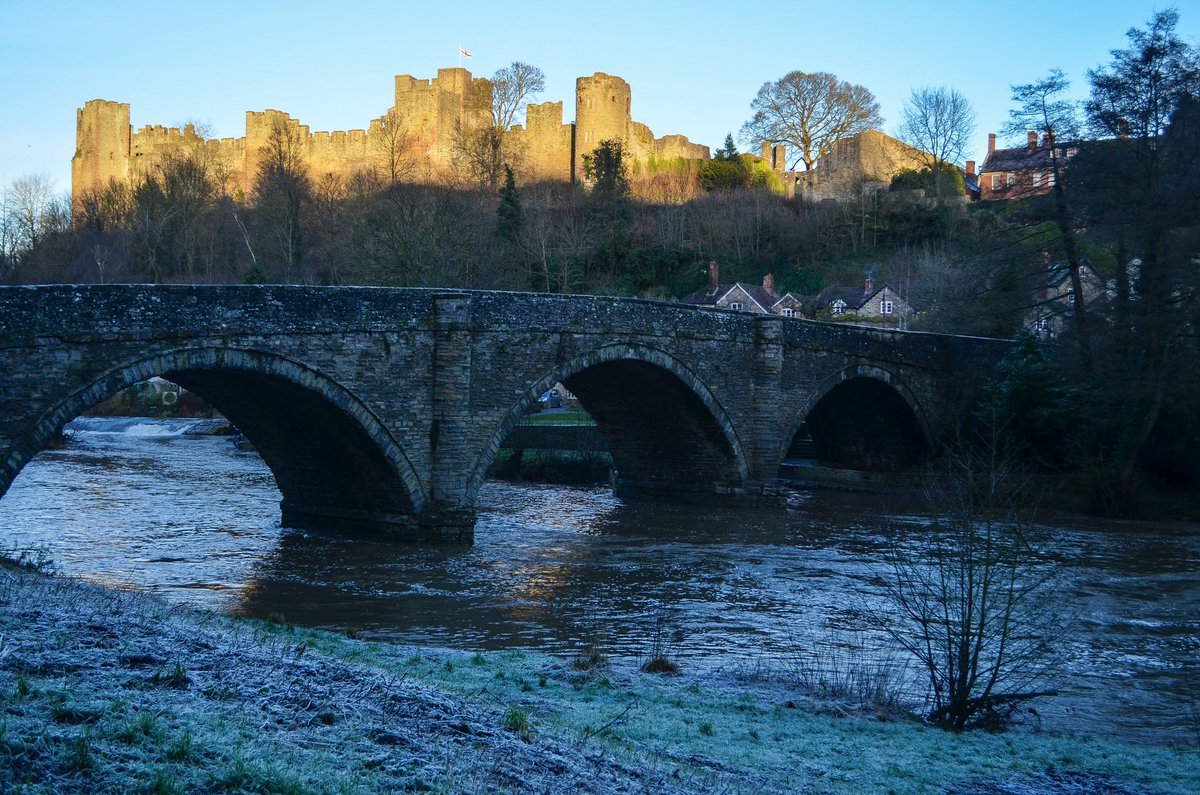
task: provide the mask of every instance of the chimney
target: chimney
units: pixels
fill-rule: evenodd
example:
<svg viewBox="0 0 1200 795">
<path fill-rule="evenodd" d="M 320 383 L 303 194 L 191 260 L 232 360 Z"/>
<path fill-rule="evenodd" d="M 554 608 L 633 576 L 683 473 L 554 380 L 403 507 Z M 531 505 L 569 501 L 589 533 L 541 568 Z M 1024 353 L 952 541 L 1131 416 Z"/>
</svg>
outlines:
<svg viewBox="0 0 1200 795">
<path fill-rule="evenodd" d="M 1129 138 L 1129 122 L 1125 119 L 1119 119 L 1119 131 L 1118 138 L 1124 140 Z"/>
<path fill-rule="evenodd" d="M 864 296 L 868 296 L 874 292 L 873 287 L 873 272 L 868 271 L 865 277 Z"/>
<path fill-rule="evenodd" d="M 1054 147 L 1054 140 L 1053 131 L 1048 130 L 1043 134 L 1042 141 L 1042 146 L 1048 149 Z"/>
<path fill-rule="evenodd" d="M 975 177 L 975 168 L 976 164 L 974 160 L 969 160 L 966 162 L 965 169 L 966 175 L 969 177 Z"/>
<path fill-rule="evenodd" d="M 996 134 L 991 132 L 988 136 L 988 153 L 990 154 L 995 151 L 996 145 Z"/>
<path fill-rule="evenodd" d="M 710 262 L 708 267 L 709 283 L 709 293 L 714 294 L 718 291 L 719 283 L 718 264 L 714 261 Z"/>
<path fill-rule="evenodd" d="M 1027 136 L 1027 148 L 1031 152 L 1037 148 L 1037 143 L 1038 139 L 1036 131 L 1028 131 Z"/>
<path fill-rule="evenodd" d="M 764 289 L 773 295 L 774 295 L 774 283 L 773 274 L 767 273 L 769 274 L 764 275 L 762 284 Z"/>
</svg>

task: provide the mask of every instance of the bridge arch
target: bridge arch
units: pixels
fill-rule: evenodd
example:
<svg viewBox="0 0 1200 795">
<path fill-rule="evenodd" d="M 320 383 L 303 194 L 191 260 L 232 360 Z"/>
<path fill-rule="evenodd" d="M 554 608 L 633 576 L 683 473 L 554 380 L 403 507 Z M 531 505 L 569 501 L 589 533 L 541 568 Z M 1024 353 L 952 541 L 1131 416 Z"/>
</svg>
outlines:
<svg viewBox="0 0 1200 795">
<path fill-rule="evenodd" d="M 284 356 L 256 350 L 219 347 L 182 347 L 120 364 L 74 389 L 68 387 L 63 397 L 37 419 L 24 445 L 13 452 L 4 464 L 7 482 L 73 418 L 125 388 L 155 376 L 163 376 L 204 398 L 233 422 L 251 440 L 274 475 L 282 496 L 282 522 L 285 526 L 408 531 L 425 506 L 427 490 L 410 461 L 385 425 L 355 395 L 328 375 Z"/>
<path fill-rule="evenodd" d="M 633 344 L 612 344 L 596 348 L 552 368 L 530 384 L 497 425 L 472 470 L 468 489 L 472 502 L 503 441 L 536 404 L 537 397 L 561 381 L 593 417 L 606 439 L 619 475 L 618 490 L 656 493 L 661 492 L 734 493 L 749 479 L 749 461 L 727 411 L 705 383 L 678 359 L 656 348 Z M 654 437 L 656 457 L 637 454 L 647 451 L 647 433 Z"/>
<path fill-rule="evenodd" d="M 868 468 L 899 469 L 917 463 L 930 449 L 931 433 L 927 416 L 912 390 L 892 371 L 873 365 L 852 365 L 832 374 L 823 381 L 799 411 L 791 417 L 776 458 L 783 462 L 803 426 L 807 427 L 819 458 L 833 463 L 864 465 Z"/>
</svg>

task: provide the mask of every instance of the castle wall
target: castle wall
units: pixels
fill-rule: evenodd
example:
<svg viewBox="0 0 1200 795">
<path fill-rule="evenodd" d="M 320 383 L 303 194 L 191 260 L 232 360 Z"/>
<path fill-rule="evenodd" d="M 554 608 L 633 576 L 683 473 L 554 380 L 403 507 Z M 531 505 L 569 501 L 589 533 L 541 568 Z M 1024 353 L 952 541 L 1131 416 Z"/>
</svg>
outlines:
<svg viewBox="0 0 1200 795">
<path fill-rule="evenodd" d="M 922 155 L 919 151 L 877 130 L 869 130 L 836 143 L 832 150 L 818 161 L 815 168 L 797 175 L 799 191 L 807 198 L 815 200 L 844 198 L 855 194 L 866 183 L 878 187 L 886 187 L 894 176 L 903 170 L 922 167 Z"/>
<path fill-rule="evenodd" d="M 563 124 L 563 103 L 559 101 L 527 106 L 527 123 L 524 127 L 517 125 L 511 131 L 516 139 L 516 148 L 522 153 L 522 170 L 525 180 L 532 182 L 573 179 L 572 146 L 575 129 L 572 124 Z"/>
<path fill-rule="evenodd" d="M 466 68 L 440 69 L 434 79 L 418 79 L 408 75 L 395 76 L 394 107 L 363 129 L 319 133 L 278 110 L 247 111 L 244 138 L 204 141 L 190 125 L 180 129 L 154 125 L 131 131 L 130 105 L 95 99 L 77 111 L 77 151 L 72 163 L 72 189 L 77 198 L 87 190 L 103 188 L 111 180 L 122 182 L 150 175 L 171 156 L 201 156 L 235 193 L 250 197 L 274 130 L 279 129 L 297 150 L 312 179 L 319 180 L 329 174 L 346 180 L 365 169 L 386 177 L 389 148 L 399 136 L 407 181 L 438 182 L 452 180 L 458 167 L 455 154 L 458 129 L 478 129 L 491 124 L 492 85 L 488 79 L 474 78 Z M 619 77 L 598 73 L 576 81 L 577 122 L 563 123 L 563 102 L 550 102 L 528 106 L 526 126 L 515 126 L 511 132 L 522 155 L 518 174 L 523 181 L 551 180 L 574 181 L 582 176 L 582 158 L 607 138 L 623 141 L 632 161 L 669 158 L 708 159 L 709 149 L 675 134 L 657 140 L 647 126 L 631 121 L 631 86 Z M 398 123 L 398 136 L 386 129 L 388 122 Z"/>
</svg>

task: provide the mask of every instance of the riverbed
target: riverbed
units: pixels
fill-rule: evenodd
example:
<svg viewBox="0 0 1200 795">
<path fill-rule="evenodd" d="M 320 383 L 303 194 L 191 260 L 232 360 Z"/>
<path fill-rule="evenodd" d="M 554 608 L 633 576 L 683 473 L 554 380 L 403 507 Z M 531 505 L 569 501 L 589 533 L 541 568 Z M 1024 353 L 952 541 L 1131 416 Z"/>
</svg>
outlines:
<svg viewBox="0 0 1200 795">
<path fill-rule="evenodd" d="M 785 672 L 799 659 L 848 651 L 863 638 L 862 613 L 880 599 L 889 553 L 920 555 L 928 522 L 920 504 L 895 497 L 836 492 L 795 492 L 787 509 L 740 510 L 620 501 L 604 489 L 485 483 L 474 547 L 423 547 L 281 529 L 274 479 L 257 456 L 237 451 L 227 438 L 191 434 L 196 421 L 83 419 L 72 425 L 65 448 L 45 451 L 27 466 L 0 502 L 0 544 L 45 548 L 63 574 L 159 593 L 167 598 L 235 615 L 278 618 L 306 626 L 353 631 L 367 637 L 465 649 L 531 649 L 566 654 L 592 645 L 617 658 L 644 658 L 661 649 L 687 670 Z M 1200 667 L 1200 528 L 1187 524 L 1104 522 L 1068 515 L 1046 515 L 1034 530 L 1036 549 L 1046 565 L 1065 564 L 1060 604 L 1074 622 L 1065 643 L 1067 666 L 1051 684 L 1061 695 L 1037 703 L 1042 727 L 1154 742 L 1196 742 Z"/>
</svg>

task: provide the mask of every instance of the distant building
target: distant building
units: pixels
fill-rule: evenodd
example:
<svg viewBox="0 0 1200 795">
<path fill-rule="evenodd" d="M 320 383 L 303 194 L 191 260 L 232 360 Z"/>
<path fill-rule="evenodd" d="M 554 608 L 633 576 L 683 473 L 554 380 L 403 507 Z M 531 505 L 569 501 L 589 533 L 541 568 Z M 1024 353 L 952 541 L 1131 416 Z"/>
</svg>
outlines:
<svg viewBox="0 0 1200 795">
<path fill-rule="evenodd" d="M 789 292 L 781 296 L 775 293 L 773 273 L 764 276 L 762 285 L 747 284 L 739 282 L 722 284 L 719 280 L 719 266 L 715 261 L 708 265 L 709 287 L 697 291 L 681 299 L 682 303 L 761 314 L 772 314 L 788 317 L 802 317 L 803 300 Z"/>
<path fill-rule="evenodd" d="M 1062 334 L 1074 316 L 1078 300 L 1071 282 L 1069 265 L 1066 261 L 1046 262 L 1043 278 L 1033 294 L 1032 307 L 1026 316 L 1025 325 L 1043 339 L 1053 339 Z M 1106 283 L 1088 260 L 1081 260 L 1079 270 L 1080 280 L 1083 291 L 1083 306 L 1090 311 L 1095 311 L 1108 301 L 1109 295 Z"/>
<path fill-rule="evenodd" d="M 1025 147 L 996 149 L 996 134 L 989 134 L 988 152 L 980 172 L 979 183 L 979 198 L 984 201 L 995 200 L 1013 200 L 1048 194 L 1053 190 L 1055 182 L 1054 160 L 1057 160 L 1060 172 L 1077 153 L 1077 147 L 1057 144 L 1048 133 L 1039 142 L 1037 132 L 1029 131 Z"/>
</svg>

